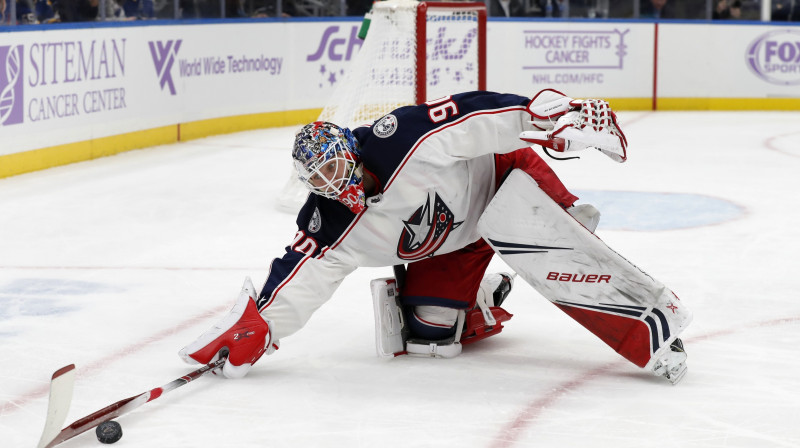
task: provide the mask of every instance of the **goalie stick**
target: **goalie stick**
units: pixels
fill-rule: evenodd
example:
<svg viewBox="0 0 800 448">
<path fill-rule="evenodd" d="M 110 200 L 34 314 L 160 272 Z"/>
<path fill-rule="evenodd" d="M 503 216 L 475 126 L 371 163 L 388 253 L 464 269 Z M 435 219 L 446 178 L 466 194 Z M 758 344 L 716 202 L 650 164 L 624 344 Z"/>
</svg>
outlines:
<svg viewBox="0 0 800 448">
<path fill-rule="evenodd" d="M 226 358 L 223 357 L 194 371 L 161 386 L 138 395 L 123 399 L 78 420 L 59 431 L 65 420 L 70 406 L 75 376 L 75 365 L 69 365 L 58 370 L 52 375 L 47 417 L 42 435 L 37 448 L 51 448 L 88 430 L 97 426 L 104 421 L 110 420 L 130 412 L 144 404 L 153 400 L 210 372 L 224 364 Z"/>
</svg>

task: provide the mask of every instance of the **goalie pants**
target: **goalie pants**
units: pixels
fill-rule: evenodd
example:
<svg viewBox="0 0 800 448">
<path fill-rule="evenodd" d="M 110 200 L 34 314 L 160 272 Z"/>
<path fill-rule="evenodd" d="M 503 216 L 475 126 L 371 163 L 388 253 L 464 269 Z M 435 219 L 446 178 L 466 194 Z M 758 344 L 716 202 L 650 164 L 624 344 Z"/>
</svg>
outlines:
<svg viewBox="0 0 800 448">
<path fill-rule="evenodd" d="M 476 305 L 476 298 L 481 281 L 494 253 L 493 249 L 483 239 L 479 240 L 457 251 L 409 263 L 404 284 L 400 292 L 402 303 L 407 310 L 420 305 L 470 310 Z M 495 191 L 506 177 L 515 168 L 521 169 L 533 178 L 544 192 L 563 208 L 571 207 L 578 198 L 570 193 L 549 166 L 531 148 L 525 148 L 509 153 L 495 155 Z M 440 339 L 453 329 L 411 318 L 407 320 L 411 325 L 412 335 L 426 339 Z"/>
</svg>

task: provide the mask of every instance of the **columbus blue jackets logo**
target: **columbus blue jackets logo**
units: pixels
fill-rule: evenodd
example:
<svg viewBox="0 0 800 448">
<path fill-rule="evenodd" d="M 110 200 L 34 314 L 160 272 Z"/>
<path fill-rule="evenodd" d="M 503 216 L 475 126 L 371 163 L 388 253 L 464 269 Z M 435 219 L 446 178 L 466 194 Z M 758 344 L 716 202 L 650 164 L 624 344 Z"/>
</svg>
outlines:
<svg viewBox="0 0 800 448">
<path fill-rule="evenodd" d="M 375 123 L 373 127 L 373 133 L 377 136 L 381 138 L 385 138 L 389 137 L 394 134 L 398 126 L 398 122 L 395 116 L 391 114 L 388 114 Z"/>
<path fill-rule="evenodd" d="M 464 221 L 455 222 L 455 216 L 439 195 L 434 193 L 429 195 L 426 203 L 418 208 L 407 221 L 404 221 L 404 228 L 399 240 L 397 250 L 398 257 L 405 260 L 417 260 L 433 255 L 435 251 L 439 249 L 446 240 L 451 232 L 460 226 Z"/>
<path fill-rule="evenodd" d="M 315 209 L 309 222 L 308 227 L 309 232 L 316 233 L 320 230 L 321 226 L 321 218 L 320 213 L 318 208 Z"/>
</svg>

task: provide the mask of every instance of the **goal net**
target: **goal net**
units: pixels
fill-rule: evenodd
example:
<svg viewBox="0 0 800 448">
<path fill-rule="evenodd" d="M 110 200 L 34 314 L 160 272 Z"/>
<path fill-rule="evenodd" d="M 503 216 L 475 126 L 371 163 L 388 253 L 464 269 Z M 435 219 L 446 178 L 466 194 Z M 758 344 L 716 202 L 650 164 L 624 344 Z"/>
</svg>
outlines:
<svg viewBox="0 0 800 448">
<path fill-rule="evenodd" d="M 370 21 L 367 36 L 358 54 L 351 63 L 343 81 L 336 89 L 319 117 L 319 121 L 326 121 L 351 128 L 371 123 L 400 106 L 411 105 L 457 93 L 474 90 L 485 90 L 486 32 L 486 10 L 483 2 L 421 2 L 405 0 L 376 1 L 367 17 Z M 278 209 L 296 213 L 308 193 L 293 174 L 278 198 Z"/>
</svg>

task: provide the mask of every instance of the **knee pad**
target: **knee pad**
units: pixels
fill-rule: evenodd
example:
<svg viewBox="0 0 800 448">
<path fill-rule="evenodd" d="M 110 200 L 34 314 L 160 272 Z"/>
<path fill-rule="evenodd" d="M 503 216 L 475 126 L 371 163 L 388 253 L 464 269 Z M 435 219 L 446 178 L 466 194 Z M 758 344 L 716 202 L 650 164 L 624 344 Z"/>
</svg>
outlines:
<svg viewBox="0 0 800 448">
<path fill-rule="evenodd" d="M 450 338 L 454 336 L 456 332 L 456 324 L 458 316 L 458 310 L 453 308 L 449 308 L 437 306 L 417 306 L 413 307 L 408 307 L 406 323 L 408 322 L 410 333 L 408 338 L 416 338 L 434 341 L 442 340 Z"/>
</svg>

